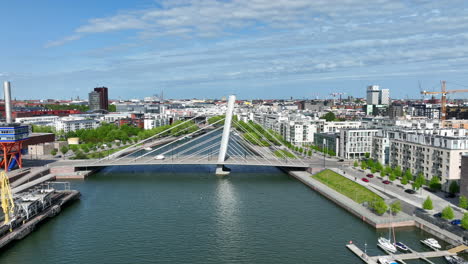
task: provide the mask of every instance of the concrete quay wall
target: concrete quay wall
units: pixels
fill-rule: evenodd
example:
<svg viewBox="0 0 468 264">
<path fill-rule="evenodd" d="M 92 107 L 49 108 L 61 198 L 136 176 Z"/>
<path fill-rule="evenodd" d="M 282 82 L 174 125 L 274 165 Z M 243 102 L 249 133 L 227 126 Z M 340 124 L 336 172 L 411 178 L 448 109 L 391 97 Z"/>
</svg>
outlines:
<svg viewBox="0 0 468 264">
<path fill-rule="evenodd" d="M 415 226 L 415 222 L 412 217 L 403 213 L 391 219 L 387 219 L 384 217 L 376 215 L 358 203 L 312 178 L 310 173 L 305 171 L 298 171 L 286 170 L 288 174 L 294 177 L 317 192 L 326 197 L 330 200 L 349 212 L 361 219 L 365 222 L 377 229 L 381 228 L 396 227 L 402 227 Z"/>
</svg>

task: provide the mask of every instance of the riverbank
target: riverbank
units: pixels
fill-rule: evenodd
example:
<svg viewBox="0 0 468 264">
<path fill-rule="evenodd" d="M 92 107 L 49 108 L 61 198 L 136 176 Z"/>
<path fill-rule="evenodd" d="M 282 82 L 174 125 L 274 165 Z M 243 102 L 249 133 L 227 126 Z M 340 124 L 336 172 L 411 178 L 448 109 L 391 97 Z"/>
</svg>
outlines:
<svg viewBox="0 0 468 264">
<path fill-rule="evenodd" d="M 363 206 L 357 203 L 351 199 L 334 190 L 317 180 L 311 177 L 313 175 L 306 171 L 297 171 L 287 170 L 287 173 L 300 181 L 338 205 L 349 212 L 361 219 L 375 228 L 380 229 L 378 228 L 401 227 L 416 226 L 414 219 L 410 216 L 401 212 L 395 216 L 386 215 L 380 216 L 373 213 Z"/>
<path fill-rule="evenodd" d="M 458 245 L 463 243 L 463 238 L 445 230 L 414 215 L 409 215 L 401 211 L 397 216 L 379 216 L 373 213 L 360 204 L 332 189 L 312 177 L 312 174 L 306 171 L 283 170 L 284 171 L 303 183 L 349 212 L 375 228 L 404 227 L 413 226 L 425 231 L 453 245 Z M 320 171 L 315 169 L 314 173 L 318 173 Z"/>
</svg>

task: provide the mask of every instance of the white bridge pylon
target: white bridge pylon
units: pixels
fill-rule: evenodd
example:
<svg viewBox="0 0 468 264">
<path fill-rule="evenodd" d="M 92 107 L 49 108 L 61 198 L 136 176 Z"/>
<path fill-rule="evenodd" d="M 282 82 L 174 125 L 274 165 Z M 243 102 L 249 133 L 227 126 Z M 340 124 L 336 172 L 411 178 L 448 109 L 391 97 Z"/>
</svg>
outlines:
<svg viewBox="0 0 468 264">
<path fill-rule="evenodd" d="M 225 170 L 224 164 L 229 143 L 230 132 L 231 128 L 232 118 L 236 98 L 235 95 L 230 95 L 228 101 L 223 131 L 220 147 L 218 159 L 218 165 L 216 169 L 216 175 L 222 176 L 225 175 L 229 174 L 229 170 Z"/>
</svg>

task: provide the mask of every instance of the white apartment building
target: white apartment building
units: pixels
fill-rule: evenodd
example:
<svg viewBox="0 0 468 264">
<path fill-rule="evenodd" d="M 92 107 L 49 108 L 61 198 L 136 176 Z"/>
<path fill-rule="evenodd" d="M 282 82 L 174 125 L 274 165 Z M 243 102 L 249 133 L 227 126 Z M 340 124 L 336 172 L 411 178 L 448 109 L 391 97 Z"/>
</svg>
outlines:
<svg viewBox="0 0 468 264">
<path fill-rule="evenodd" d="M 425 178 L 429 179 L 435 176 L 439 176 L 445 184 L 444 188 L 448 188 L 448 182 L 454 180 L 460 180 L 461 156 L 468 153 L 468 144 L 467 131 L 464 129 L 408 130 L 396 129 L 380 133 L 375 137 L 374 144 L 375 150 L 373 154 L 374 158 L 385 161 L 381 154 L 385 152 L 385 148 L 388 148 L 388 164 L 393 167 L 400 166 L 403 170 L 410 169 L 414 176 L 421 171 Z M 389 140 L 385 144 L 385 138 Z"/>
<path fill-rule="evenodd" d="M 362 123 L 359 121 L 339 121 L 335 122 L 319 122 L 319 127 L 318 131 L 322 133 L 332 133 L 339 132 L 343 129 L 345 129 L 360 128 Z"/>
<path fill-rule="evenodd" d="M 342 129 L 339 134 L 339 156 L 346 159 L 359 159 L 364 158 L 366 153 L 372 153 L 373 149 L 372 148 L 373 138 L 379 130 L 377 129 L 371 129 L 355 128 L 353 129 Z"/>
<path fill-rule="evenodd" d="M 55 122 L 60 118 L 57 116 L 39 116 L 35 117 L 28 117 L 16 118 L 15 121 L 19 123 L 27 124 L 44 125 L 50 126 L 54 126 Z"/>
<path fill-rule="evenodd" d="M 144 119 L 144 128 L 145 130 L 152 129 L 156 127 L 164 126 L 166 125 L 170 125 L 171 118 L 169 116 L 163 115 L 153 115 Z"/>
<path fill-rule="evenodd" d="M 131 113 L 127 113 L 129 112 L 125 113 L 115 113 L 107 114 L 102 117 L 101 116 L 101 120 L 106 122 L 109 123 L 113 123 L 121 119 L 129 118 L 131 117 Z"/>
<path fill-rule="evenodd" d="M 317 126 L 309 122 L 293 121 L 290 121 L 281 123 L 281 128 L 279 132 L 283 137 L 286 141 L 290 142 L 295 145 L 312 144 L 314 141 L 314 134 L 317 133 Z"/>
<path fill-rule="evenodd" d="M 55 125 L 56 131 L 63 131 L 66 133 L 71 131 L 75 131 L 81 129 L 94 129 L 100 126 L 100 122 L 96 120 L 92 119 L 76 118 L 66 117 L 68 118 L 63 118 L 55 122 Z"/>
</svg>

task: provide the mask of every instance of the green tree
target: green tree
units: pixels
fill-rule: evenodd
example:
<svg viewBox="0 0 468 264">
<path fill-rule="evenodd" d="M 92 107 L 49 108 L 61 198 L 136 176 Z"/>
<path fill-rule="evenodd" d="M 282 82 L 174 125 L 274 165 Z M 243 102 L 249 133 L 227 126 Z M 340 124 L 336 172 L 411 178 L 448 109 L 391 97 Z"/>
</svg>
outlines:
<svg viewBox="0 0 468 264">
<path fill-rule="evenodd" d="M 463 218 L 461 220 L 461 225 L 465 230 L 468 229 L 468 213 L 464 213 Z"/>
<path fill-rule="evenodd" d="M 431 210 L 433 209 L 433 205 L 432 201 L 428 195 L 426 199 L 423 203 L 423 209 L 427 210 Z"/>
<path fill-rule="evenodd" d="M 108 111 L 111 112 L 117 112 L 116 107 L 116 105 L 110 104 L 108 106 Z"/>
<path fill-rule="evenodd" d="M 358 161 L 354 161 L 353 166 L 356 168 L 359 166 Z"/>
<path fill-rule="evenodd" d="M 389 179 L 389 180 L 393 182 L 393 181 L 397 180 L 395 179 L 397 178 L 395 173 L 393 171 L 391 174 L 390 172 Z"/>
<path fill-rule="evenodd" d="M 364 161 L 361 161 L 361 169 L 363 169 L 363 170 L 367 168 L 367 164 L 366 161 L 362 160 Z"/>
<path fill-rule="evenodd" d="M 388 207 L 386 203 L 381 199 L 380 199 L 376 201 L 371 203 L 371 207 L 377 214 L 381 215 L 385 213 L 388 209 Z"/>
<path fill-rule="evenodd" d="M 391 172 L 392 174 L 392 169 L 388 166 L 387 165 L 384 169 L 384 174 L 381 176 L 386 176 L 390 175 Z"/>
<path fill-rule="evenodd" d="M 462 195 L 461 197 L 460 195 L 459 202 L 459 207 L 464 208 L 462 209 L 467 209 L 468 207 L 468 201 L 467 197 L 466 197 Z"/>
<path fill-rule="evenodd" d="M 415 180 L 413 186 L 413 188 L 417 190 L 423 186 L 426 182 L 424 177 L 422 173 L 418 173 L 418 175 Z"/>
<path fill-rule="evenodd" d="M 454 214 L 453 209 L 449 206 L 445 207 L 442 211 L 442 217 L 443 219 L 450 220 L 454 218 Z"/>
<path fill-rule="evenodd" d="M 365 153 L 365 158 L 368 159 L 370 158 L 370 153 L 368 152 Z"/>
<path fill-rule="evenodd" d="M 433 176 L 430 181 L 429 184 L 430 189 L 434 190 L 435 191 L 440 190 L 441 188 L 440 178 L 437 176 Z"/>
<path fill-rule="evenodd" d="M 402 175 L 402 171 L 400 166 L 396 166 L 393 170 L 394 174 L 395 172 L 396 177 L 401 177 Z"/>
<path fill-rule="evenodd" d="M 404 176 L 403 176 L 400 181 L 402 182 L 400 183 L 404 185 L 408 184 L 408 181 L 406 177 Z"/>
<path fill-rule="evenodd" d="M 451 194 L 455 194 L 459 192 L 459 186 L 456 181 L 452 181 L 449 187 L 449 191 Z"/>
<path fill-rule="evenodd" d="M 378 170 L 375 168 L 375 166 L 374 166 L 372 167 L 371 168 L 371 172 L 374 173 Z"/>
<path fill-rule="evenodd" d="M 60 148 L 60 151 L 64 156 L 68 151 L 69 150 L 67 146 L 63 146 Z"/>
<path fill-rule="evenodd" d="M 382 172 L 383 171 L 383 167 L 381 163 L 377 161 L 375 164 L 375 167 L 378 172 Z"/>
<path fill-rule="evenodd" d="M 390 211 L 395 215 L 399 213 L 402 209 L 400 201 L 397 201 L 393 203 L 390 206 Z"/>
<path fill-rule="evenodd" d="M 407 169 L 402 177 L 402 178 L 406 178 L 407 182 L 411 181 L 412 179 L 413 181 L 413 177 L 411 173 L 410 169 Z"/>
<path fill-rule="evenodd" d="M 89 153 L 90 149 L 86 146 L 85 146 L 82 148 L 83 152 L 88 153 Z"/>
<path fill-rule="evenodd" d="M 321 117 L 320 118 L 320 119 L 324 119 L 328 122 L 335 121 L 337 120 L 335 114 L 333 112 L 329 112 L 327 113 Z"/>
<path fill-rule="evenodd" d="M 51 155 L 54 156 L 58 153 L 58 151 L 55 147 L 51 152 Z"/>
</svg>

